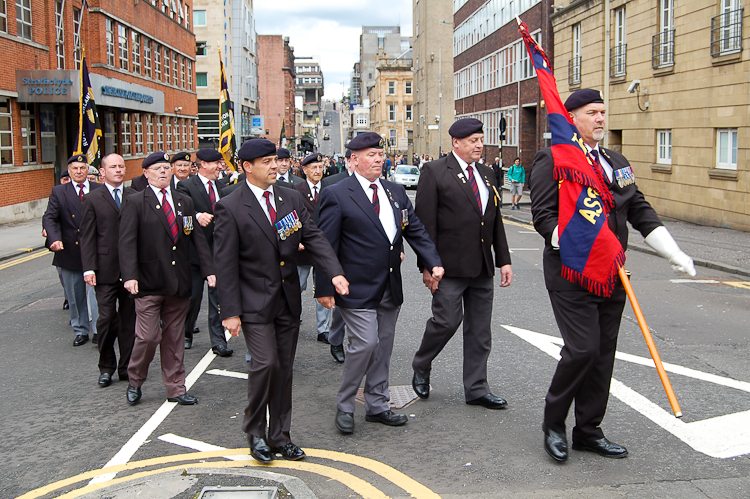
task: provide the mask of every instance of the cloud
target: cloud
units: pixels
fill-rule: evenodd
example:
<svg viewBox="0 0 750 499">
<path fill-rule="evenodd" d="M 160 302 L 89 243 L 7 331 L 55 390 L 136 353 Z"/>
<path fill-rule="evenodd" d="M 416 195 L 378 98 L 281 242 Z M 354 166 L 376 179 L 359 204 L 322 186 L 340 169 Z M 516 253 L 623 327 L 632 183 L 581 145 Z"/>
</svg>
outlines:
<svg viewBox="0 0 750 499">
<path fill-rule="evenodd" d="M 257 0 L 253 3 L 257 34 L 279 34 L 289 37 L 296 56 L 315 56 L 320 62 L 324 75 L 325 97 L 329 99 L 340 99 L 342 95 L 342 81 L 345 88 L 349 88 L 351 72 L 354 64 L 359 60 L 359 40 L 363 25 L 374 26 L 391 26 L 400 24 L 402 36 L 412 36 L 412 0 L 389 0 L 387 8 L 383 8 L 382 1 L 372 0 L 360 0 L 356 2 L 349 0 Z"/>
</svg>

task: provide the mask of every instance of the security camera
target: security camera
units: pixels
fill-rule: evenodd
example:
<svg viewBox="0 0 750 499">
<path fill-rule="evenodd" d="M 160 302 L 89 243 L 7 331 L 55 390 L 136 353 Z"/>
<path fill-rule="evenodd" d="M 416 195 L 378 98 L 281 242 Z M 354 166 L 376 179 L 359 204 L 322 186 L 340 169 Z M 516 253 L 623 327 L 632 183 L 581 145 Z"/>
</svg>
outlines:
<svg viewBox="0 0 750 499">
<path fill-rule="evenodd" d="M 632 82 L 627 89 L 628 93 L 633 93 L 637 90 L 639 89 L 640 84 L 640 80 L 633 80 Z"/>
</svg>

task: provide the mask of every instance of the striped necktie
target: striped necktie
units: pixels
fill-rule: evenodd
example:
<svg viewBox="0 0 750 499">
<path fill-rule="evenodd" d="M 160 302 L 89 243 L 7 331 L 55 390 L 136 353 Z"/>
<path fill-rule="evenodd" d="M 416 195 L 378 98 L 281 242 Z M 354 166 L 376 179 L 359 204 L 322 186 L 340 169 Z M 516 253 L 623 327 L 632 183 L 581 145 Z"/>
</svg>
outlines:
<svg viewBox="0 0 750 499">
<path fill-rule="evenodd" d="M 472 165 L 467 165 L 467 175 L 473 192 L 476 198 L 480 212 L 482 212 L 482 205 L 481 198 L 476 180 L 473 171 Z"/>
<path fill-rule="evenodd" d="M 81 183 L 82 184 L 78 184 L 79 192 L 79 200 L 83 201 L 82 200 L 84 195 L 84 190 L 85 184 Z"/>
<path fill-rule="evenodd" d="M 267 210 L 272 224 L 275 224 L 276 216 L 276 212 L 270 200 L 271 192 L 267 191 L 263 193 L 264 198 L 265 196 Z"/>
<path fill-rule="evenodd" d="M 379 216 L 380 210 L 380 206 L 378 197 L 377 192 L 377 184 L 372 183 L 374 184 L 370 184 L 370 187 L 373 191 L 372 202 L 373 208 L 374 208 L 377 215 Z"/>
<path fill-rule="evenodd" d="M 215 192 L 212 185 L 212 183 L 209 179 L 208 184 L 208 193 L 210 201 L 212 208 L 212 210 L 215 210 L 216 198 Z"/>
<path fill-rule="evenodd" d="M 161 192 L 163 196 L 162 201 L 162 207 L 167 219 L 170 228 L 173 241 L 177 244 L 178 238 L 178 227 L 174 213 L 170 204 L 167 198 L 167 192 L 165 188 L 161 188 Z"/>
</svg>

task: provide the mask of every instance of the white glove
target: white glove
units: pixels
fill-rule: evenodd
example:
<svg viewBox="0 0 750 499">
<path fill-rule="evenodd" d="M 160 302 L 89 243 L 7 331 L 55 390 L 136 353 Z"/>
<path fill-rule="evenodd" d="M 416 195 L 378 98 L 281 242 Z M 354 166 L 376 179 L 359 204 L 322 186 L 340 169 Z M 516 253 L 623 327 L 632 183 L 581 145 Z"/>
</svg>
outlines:
<svg viewBox="0 0 750 499">
<path fill-rule="evenodd" d="M 695 269 L 693 260 L 681 250 L 665 226 L 660 226 L 655 229 L 645 238 L 645 242 L 661 256 L 666 259 L 672 264 L 672 268 L 676 271 L 685 273 L 691 276 L 696 276 L 697 273 Z"/>
<path fill-rule="evenodd" d="M 554 230 L 553 231 L 551 238 L 551 245 L 554 250 L 559 250 L 559 239 L 558 230 L 559 226 L 556 226 Z"/>
</svg>

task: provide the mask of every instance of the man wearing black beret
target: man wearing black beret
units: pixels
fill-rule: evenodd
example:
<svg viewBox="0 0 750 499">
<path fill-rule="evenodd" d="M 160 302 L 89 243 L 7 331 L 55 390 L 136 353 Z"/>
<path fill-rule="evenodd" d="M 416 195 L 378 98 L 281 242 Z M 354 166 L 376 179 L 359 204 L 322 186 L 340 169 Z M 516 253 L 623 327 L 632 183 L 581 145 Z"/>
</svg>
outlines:
<svg viewBox="0 0 750 499">
<path fill-rule="evenodd" d="M 277 181 L 278 185 L 285 187 L 292 187 L 297 184 L 302 183 L 303 179 L 291 173 L 290 169 L 291 165 L 291 156 L 289 150 L 284 148 L 282 148 L 277 150 L 277 160 L 278 170 Z"/>
<path fill-rule="evenodd" d="M 189 178 L 191 174 L 192 162 L 190 153 L 184 152 L 178 152 L 180 153 L 173 154 L 170 159 L 173 168 L 172 189 L 175 189 L 178 183 Z"/>
<path fill-rule="evenodd" d="M 490 354 L 492 338 L 491 323 L 493 307 L 495 266 L 501 269 L 500 287 L 510 286 L 513 278 L 510 255 L 500 211 L 500 201 L 494 173 L 491 168 L 478 163 L 483 153 L 483 123 L 476 118 L 458 119 L 449 129 L 452 140 L 452 152 L 446 156 L 423 166 L 416 193 L 415 210 L 437 247 L 441 258 L 445 265 L 445 276 L 439 283 L 434 280 L 427 269 L 423 270 L 423 283 L 432 291 L 432 317 L 427 321 L 422 342 L 412 361 L 414 372 L 412 385 L 419 398 L 428 398 L 430 391 L 430 378 L 433 361 L 452 337 L 463 320 L 463 378 L 465 402 L 471 405 L 478 405 L 491 409 L 503 409 L 507 404 L 505 400 L 492 394 L 487 379 L 487 362 Z"/>
<path fill-rule="evenodd" d="M 251 358 L 248 370 L 248 403 L 242 425 L 243 431 L 247 433 L 252 456 L 261 463 L 269 463 L 277 453 L 287 460 L 301 459 L 306 455 L 290 438 L 293 364 L 299 332 L 302 305 L 297 263 L 300 242 L 311 255 L 318 270 L 318 277 L 324 276 L 342 294 L 348 294 L 348 284 L 327 240 L 312 221 L 299 193 L 293 189 L 276 186 L 277 168 L 277 151 L 275 145 L 266 139 L 252 139 L 243 143 L 238 155 L 247 178 L 233 193 L 220 200 L 216 206 L 216 226 L 214 234 L 215 260 L 224 263 L 216 268 L 222 323 L 234 337 L 243 334 Z"/>
<path fill-rule="evenodd" d="M 605 107 L 601 93 L 593 89 L 581 89 L 571 94 L 564 104 L 593 163 L 582 164 L 583 170 L 569 174 L 572 165 L 555 165 L 551 147 L 536 153 L 532 175 L 534 188 L 531 193 L 534 227 L 545 239 L 543 259 L 545 282 L 552 307 L 564 344 L 561 356 L 547 394 L 543 421 L 544 449 L 555 461 L 566 461 L 568 454 L 565 419 L 574 400 L 576 425 L 572 431 L 573 449 L 591 451 L 608 458 L 624 458 L 629 453 L 625 448 L 606 439 L 600 426 L 606 411 L 620 322 L 627 295 L 618 280 L 610 296 L 591 292 L 571 272 L 570 266 L 564 273 L 560 247 L 565 245 L 564 257 L 586 262 L 590 255 L 570 241 L 567 230 L 575 224 L 565 222 L 563 232 L 559 235 L 560 213 L 578 212 L 569 203 L 568 189 L 581 181 L 582 176 L 593 179 L 586 185 L 600 185 L 602 192 L 595 192 L 595 198 L 584 201 L 589 206 L 600 205 L 579 226 L 587 228 L 602 214 L 606 217 L 601 233 L 610 230 L 616 237 L 611 238 L 615 251 L 625 250 L 629 236 L 628 222 L 645 237 L 645 242 L 670 261 L 675 269 L 695 276 L 692 259 L 682 252 L 636 185 L 632 170 L 627 159 L 620 154 L 599 145 L 605 134 Z M 582 239 L 581 232 L 576 232 L 575 238 Z"/>
</svg>

